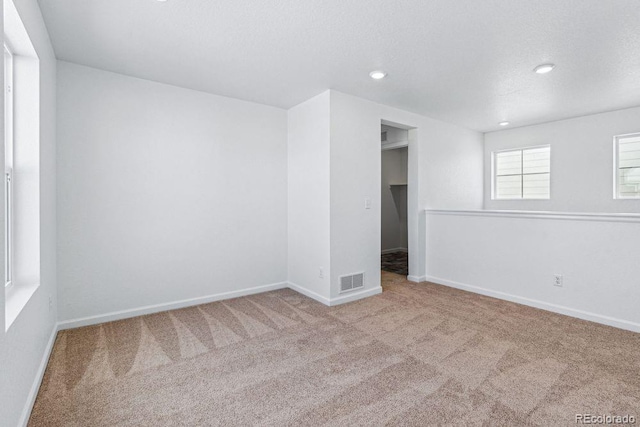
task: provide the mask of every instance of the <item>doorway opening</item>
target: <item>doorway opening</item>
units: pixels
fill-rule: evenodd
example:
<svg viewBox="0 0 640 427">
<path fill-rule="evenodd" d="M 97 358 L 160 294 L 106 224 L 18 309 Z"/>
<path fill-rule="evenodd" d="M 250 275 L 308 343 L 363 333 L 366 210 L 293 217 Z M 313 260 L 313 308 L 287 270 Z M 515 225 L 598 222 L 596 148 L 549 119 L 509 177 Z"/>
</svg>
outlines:
<svg viewBox="0 0 640 427">
<path fill-rule="evenodd" d="M 408 165 L 409 143 L 409 130 L 383 123 L 381 125 L 381 271 L 396 274 L 406 277 L 409 273 L 408 195 L 409 185 Z"/>
</svg>

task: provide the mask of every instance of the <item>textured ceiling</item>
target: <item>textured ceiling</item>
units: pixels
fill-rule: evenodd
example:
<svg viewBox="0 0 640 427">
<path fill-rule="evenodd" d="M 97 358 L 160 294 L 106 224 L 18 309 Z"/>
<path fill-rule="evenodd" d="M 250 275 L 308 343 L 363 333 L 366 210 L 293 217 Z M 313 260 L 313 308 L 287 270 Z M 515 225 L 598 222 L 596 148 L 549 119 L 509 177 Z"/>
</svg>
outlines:
<svg viewBox="0 0 640 427">
<path fill-rule="evenodd" d="M 39 0 L 58 59 L 133 76 L 232 97 L 288 108 L 330 88 L 481 131 L 496 130 L 498 121 L 509 120 L 513 127 L 640 105 L 640 0 L 413 0 L 167 0 Z M 548 75 L 536 75 L 531 69 L 545 61 L 557 64 L 556 69 Z M 367 74 L 374 69 L 383 69 L 390 75 L 382 81 L 372 81 Z"/>
</svg>

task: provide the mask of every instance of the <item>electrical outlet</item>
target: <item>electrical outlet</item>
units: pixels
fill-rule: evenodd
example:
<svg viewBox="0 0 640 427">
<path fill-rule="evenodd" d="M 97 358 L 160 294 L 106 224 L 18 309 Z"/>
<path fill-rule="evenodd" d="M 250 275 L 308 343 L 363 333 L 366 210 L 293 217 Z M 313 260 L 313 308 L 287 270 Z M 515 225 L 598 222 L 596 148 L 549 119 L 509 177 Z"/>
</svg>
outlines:
<svg viewBox="0 0 640 427">
<path fill-rule="evenodd" d="M 49 311 L 51 311 L 53 307 L 53 301 L 51 296 L 50 295 L 48 300 L 49 304 Z"/>
<path fill-rule="evenodd" d="M 324 272 L 322 267 L 320 267 L 319 270 L 319 278 L 324 278 Z"/>
<path fill-rule="evenodd" d="M 559 287 L 563 287 L 563 276 L 561 275 L 556 274 L 555 276 L 554 274 L 554 280 L 553 285 Z"/>
</svg>

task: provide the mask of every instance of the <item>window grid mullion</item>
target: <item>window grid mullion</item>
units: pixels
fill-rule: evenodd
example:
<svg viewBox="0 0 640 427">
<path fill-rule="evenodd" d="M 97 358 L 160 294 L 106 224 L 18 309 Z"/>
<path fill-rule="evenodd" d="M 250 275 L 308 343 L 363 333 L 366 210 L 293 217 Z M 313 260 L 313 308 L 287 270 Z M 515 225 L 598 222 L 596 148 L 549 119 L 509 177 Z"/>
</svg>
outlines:
<svg viewBox="0 0 640 427">
<path fill-rule="evenodd" d="M 512 156 L 520 155 L 520 173 L 498 173 L 497 168 L 493 174 L 495 196 L 492 196 L 494 200 L 505 199 L 550 199 L 550 177 L 551 173 L 550 166 L 550 145 L 542 146 L 509 150 L 497 151 L 493 153 L 494 161 L 500 163 L 499 159 L 504 159 L 503 153 L 508 153 L 508 157 Z M 535 184 L 535 189 L 546 187 L 546 192 L 543 192 L 541 198 L 537 189 L 532 197 L 525 197 L 524 184 L 524 177 L 541 176 L 549 178 L 547 179 L 541 179 L 539 184 Z M 531 160 L 537 165 L 544 163 L 540 166 L 531 166 L 530 169 L 548 169 L 543 172 L 533 172 L 525 173 L 524 162 L 524 158 L 525 152 L 531 152 L 533 151 L 547 154 L 542 159 L 536 158 Z M 502 183 L 498 183 L 498 178 L 506 178 L 509 177 L 520 177 L 520 194 L 507 195 L 512 191 L 516 190 L 517 187 L 503 187 L 506 185 L 510 186 L 509 181 L 501 181 Z M 501 169 L 513 169 L 513 164 L 510 160 L 511 167 L 502 166 Z M 503 194 L 506 190 L 507 194 Z"/>
<path fill-rule="evenodd" d="M 521 184 L 521 198 L 524 198 L 524 150 L 521 150 L 521 180 L 520 178 Z"/>
<path fill-rule="evenodd" d="M 623 151 L 622 147 L 628 144 L 633 144 L 640 142 L 639 138 L 640 134 L 634 134 L 614 136 L 614 155 L 615 161 L 614 165 L 615 169 L 614 178 L 614 199 L 640 199 L 640 184 L 633 177 L 633 170 L 640 170 L 640 166 L 621 166 L 621 155 Z M 634 189 L 627 190 L 623 191 L 623 187 L 633 187 Z M 635 150 L 624 151 L 624 154 L 639 151 Z M 630 159 L 624 159 L 628 161 L 638 160 L 635 158 Z M 626 175 L 631 172 L 630 176 Z"/>
</svg>

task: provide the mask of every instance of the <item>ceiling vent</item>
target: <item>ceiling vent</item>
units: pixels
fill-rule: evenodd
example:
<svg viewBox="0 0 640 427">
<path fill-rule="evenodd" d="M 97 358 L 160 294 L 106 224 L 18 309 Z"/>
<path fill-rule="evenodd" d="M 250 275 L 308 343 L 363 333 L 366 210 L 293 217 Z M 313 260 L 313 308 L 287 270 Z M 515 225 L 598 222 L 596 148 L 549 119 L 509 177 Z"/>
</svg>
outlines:
<svg viewBox="0 0 640 427">
<path fill-rule="evenodd" d="M 364 273 L 358 273 L 350 275 L 340 277 L 340 293 L 356 290 L 364 287 Z"/>
</svg>

